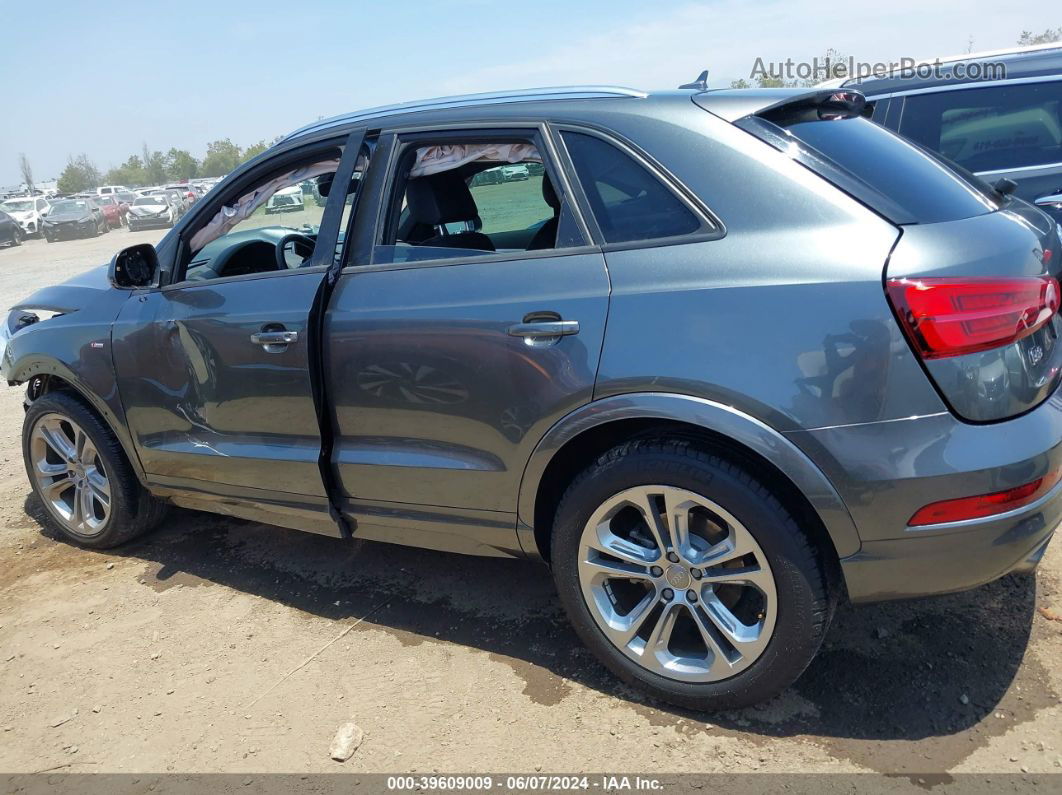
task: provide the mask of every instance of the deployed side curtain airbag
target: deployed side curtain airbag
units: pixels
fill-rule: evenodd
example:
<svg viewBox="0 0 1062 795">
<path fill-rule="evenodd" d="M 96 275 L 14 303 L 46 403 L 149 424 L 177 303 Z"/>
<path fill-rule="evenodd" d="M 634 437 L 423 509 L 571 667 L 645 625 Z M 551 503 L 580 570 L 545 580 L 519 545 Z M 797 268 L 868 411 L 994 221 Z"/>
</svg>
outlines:
<svg viewBox="0 0 1062 795">
<path fill-rule="evenodd" d="M 535 145 L 522 143 L 487 143 L 479 144 L 438 145 L 418 148 L 415 161 L 408 178 L 413 179 L 456 169 L 468 163 L 475 162 L 515 163 L 528 161 L 543 162 Z"/>
<path fill-rule="evenodd" d="M 241 197 L 232 206 L 223 206 L 214 217 L 191 238 L 190 246 L 193 253 L 197 252 L 209 243 L 227 233 L 239 223 L 249 217 L 274 194 L 282 189 L 294 186 L 306 180 L 327 173 L 336 172 L 340 159 L 332 159 L 311 164 L 284 174 L 258 187 Z"/>
</svg>

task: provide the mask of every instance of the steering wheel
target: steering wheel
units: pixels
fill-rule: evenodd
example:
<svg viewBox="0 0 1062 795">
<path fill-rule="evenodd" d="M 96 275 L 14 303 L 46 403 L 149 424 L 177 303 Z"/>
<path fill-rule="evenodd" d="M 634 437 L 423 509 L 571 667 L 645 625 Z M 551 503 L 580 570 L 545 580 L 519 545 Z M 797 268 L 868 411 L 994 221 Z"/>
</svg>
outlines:
<svg viewBox="0 0 1062 795">
<path fill-rule="evenodd" d="M 289 266 L 285 256 L 285 249 L 288 244 L 294 243 L 293 250 L 298 255 L 300 246 L 307 250 L 303 258 L 304 260 L 313 254 L 316 243 L 314 239 L 305 234 L 297 232 L 293 232 L 285 235 L 277 241 L 275 250 L 277 266 L 278 270 L 289 270 Z"/>
</svg>

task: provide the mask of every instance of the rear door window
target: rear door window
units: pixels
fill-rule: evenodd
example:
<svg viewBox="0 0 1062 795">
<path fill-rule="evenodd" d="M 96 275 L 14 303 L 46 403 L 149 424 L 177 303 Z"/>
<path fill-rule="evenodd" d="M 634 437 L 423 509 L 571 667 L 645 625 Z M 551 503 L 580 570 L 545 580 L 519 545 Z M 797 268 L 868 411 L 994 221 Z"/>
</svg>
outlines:
<svg viewBox="0 0 1062 795">
<path fill-rule="evenodd" d="M 973 172 L 994 171 L 1062 163 L 1062 81 L 956 90 L 908 96 L 905 101 L 900 130 L 905 136 L 941 154 Z"/>
<path fill-rule="evenodd" d="M 454 134 L 438 141 L 419 136 L 405 149 L 394 172 L 390 210 L 380 244 L 375 247 L 372 262 L 378 264 L 474 257 L 495 254 L 518 255 L 579 247 L 585 244 L 567 197 L 555 188 L 536 137 L 505 139 L 500 132 L 469 131 L 467 141 Z"/>
<path fill-rule="evenodd" d="M 679 198 L 647 169 L 623 151 L 596 136 L 564 130 L 562 136 L 581 184 L 603 235 L 607 243 L 624 243 L 689 235 L 698 232 L 704 224 Z"/>
</svg>

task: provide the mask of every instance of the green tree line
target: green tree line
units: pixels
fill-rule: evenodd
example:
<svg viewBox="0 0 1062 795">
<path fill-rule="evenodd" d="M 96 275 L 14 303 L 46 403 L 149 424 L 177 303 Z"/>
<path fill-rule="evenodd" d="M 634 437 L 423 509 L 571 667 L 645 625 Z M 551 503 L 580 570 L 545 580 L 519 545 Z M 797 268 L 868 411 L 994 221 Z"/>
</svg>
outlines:
<svg viewBox="0 0 1062 795">
<path fill-rule="evenodd" d="M 265 151 L 270 144 L 262 141 L 243 149 L 227 138 L 210 142 L 201 161 L 186 150 L 173 148 L 166 152 L 151 149 L 145 144 L 139 154 L 133 154 L 123 163 L 102 173 L 85 154 L 70 157 L 57 182 L 57 189 L 63 193 L 73 193 L 91 189 L 103 184 L 117 184 L 132 187 L 155 185 L 201 177 L 219 177 L 227 175 L 239 165 Z"/>
</svg>

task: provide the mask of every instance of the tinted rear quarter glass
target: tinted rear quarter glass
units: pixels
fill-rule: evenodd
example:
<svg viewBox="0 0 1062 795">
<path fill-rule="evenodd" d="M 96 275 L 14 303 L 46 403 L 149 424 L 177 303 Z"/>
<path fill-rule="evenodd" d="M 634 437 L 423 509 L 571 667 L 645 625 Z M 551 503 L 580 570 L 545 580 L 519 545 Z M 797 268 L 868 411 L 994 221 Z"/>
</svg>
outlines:
<svg viewBox="0 0 1062 795">
<path fill-rule="evenodd" d="M 905 98 L 900 130 L 904 135 L 975 172 L 1017 168 L 1062 162 L 1062 81 L 965 89 L 913 95 Z"/>
<path fill-rule="evenodd" d="M 623 243 L 674 237 L 693 234 L 702 227 L 701 221 L 690 209 L 649 171 L 623 151 L 601 139 L 591 135 L 566 131 L 562 135 L 582 187 L 590 203 L 596 220 L 607 243 Z"/>
<path fill-rule="evenodd" d="M 908 214 L 915 223 L 930 223 L 957 220 L 987 213 L 998 208 L 983 190 L 927 152 L 872 122 L 861 118 L 803 121 L 785 126 L 786 131 L 846 172 L 885 197 Z"/>
</svg>

